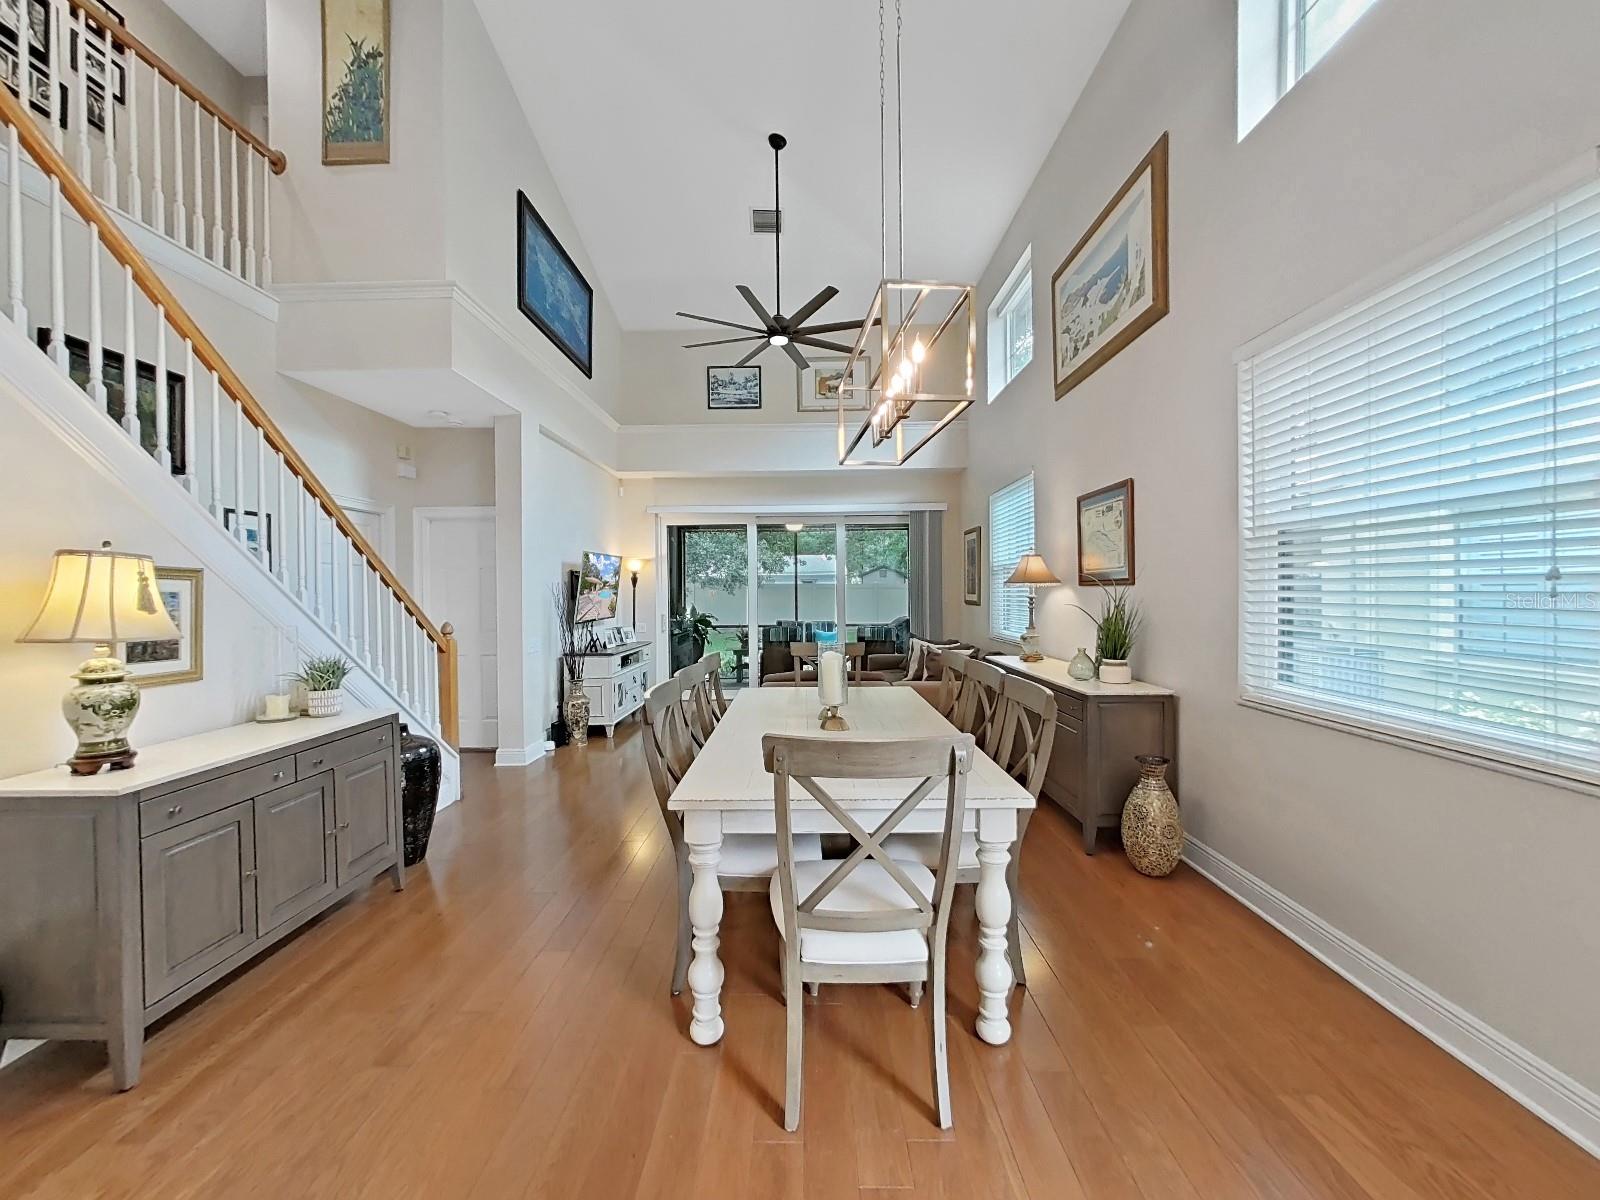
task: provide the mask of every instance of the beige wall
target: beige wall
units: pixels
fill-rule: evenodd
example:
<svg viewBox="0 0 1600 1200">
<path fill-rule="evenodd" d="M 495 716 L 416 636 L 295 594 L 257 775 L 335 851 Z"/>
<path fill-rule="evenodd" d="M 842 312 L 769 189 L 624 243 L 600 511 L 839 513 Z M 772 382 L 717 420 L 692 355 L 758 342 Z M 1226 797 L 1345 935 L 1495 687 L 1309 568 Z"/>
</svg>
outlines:
<svg viewBox="0 0 1600 1200">
<path fill-rule="evenodd" d="M 750 345 L 686 350 L 685 345 L 722 336 L 713 326 L 703 331 L 631 332 L 624 335 L 623 386 L 617 417 L 627 425 L 730 423 L 749 425 L 809 422 L 831 424 L 837 419 L 834 413 L 800 413 L 797 406 L 798 370 L 782 350 L 768 348 L 755 363 L 762 368 L 763 408 L 749 411 L 714 411 L 707 408 L 706 368 L 734 364 L 748 352 Z M 711 314 L 741 320 L 733 306 L 743 303 L 730 288 L 730 305 L 726 313 Z M 833 315 L 845 320 L 842 303 L 837 301 L 841 311 Z M 738 330 L 723 330 L 727 336 L 738 336 Z"/>
<path fill-rule="evenodd" d="M 1179 690 L 1184 815 L 1193 834 L 1390 962 L 1591 1088 L 1600 1087 L 1600 1039 L 1592 1016 L 1600 984 L 1600 881 L 1591 849 L 1600 839 L 1600 805 L 1591 797 L 1240 707 L 1236 700 L 1236 398 L 1232 350 L 1276 324 L 1352 285 L 1600 141 L 1593 47 L 1600 42 L 1600 8 L 1588 0 L 1509 5 L 1493 0 L 1377 5 L 1241 144 L 1235 142 L 1233 0 L 1135 1 L 983 276 L 980 312 L 1031 241 L 1039 349 L 1030 368 L 971 421 L 967 509 L 985 513 L 988 493 L 1031 466 L 1036 471 L 1039 549 L 1067 577 L 1075 557 L 1074 497 L 1128 475 L 1136 479 L 1139 586 L 1148 632 L 1134 659 L 1138 674 Z M 1047 296 L 1049 275 L 1162 131 L 1171 131 L 1171 314 L 1058 403 L 1051 392 Z M 1066 657 L 1091 631 L 1068 601 L 1094 602 L 1067 585 L 1041 597 L 1045 650 Z M 969 632 L 983 634 L 987 610 L 972 609 Z"/>
<path fill-rule="evenodd" d="M 265 80 L 243 75 L 161 0 L 122 0 L 116 6 L 125 18 L 128 30 L 184 75 L 231 116 L 247 126 L 251 108 L 264 99 Z M 141 89 L 140 104 L 147 105 L 147 93 Z M 141 88 L 148 87 L 148 79 L 141 78 Z"/>
</svg>

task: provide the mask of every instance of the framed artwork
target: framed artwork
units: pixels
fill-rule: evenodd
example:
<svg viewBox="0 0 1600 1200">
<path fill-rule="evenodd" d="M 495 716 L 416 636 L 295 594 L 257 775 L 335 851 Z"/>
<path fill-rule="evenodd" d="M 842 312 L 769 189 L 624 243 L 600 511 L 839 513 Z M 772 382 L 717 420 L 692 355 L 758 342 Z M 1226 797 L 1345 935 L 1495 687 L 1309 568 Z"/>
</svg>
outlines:
<svg viewBox="0 0 1600 1200">
<path fill-rule="evenodd" d="M 560 349 L 585 376 L 592 379 L 593 289 L 524 192 L 519 191 L 517 199 L 518 217 L 518 304 L 520 311 Z"/>
<path fill-rule="evenodd" d="M 847 356 L 812 358 L 805 370 L 797 370 L 798 377 L 797 406 L 800 412 L 837 412 L 840 387 L 848 360 Z M 864 389 L 870 379 L 870 362 L 868 356 L 864 355 L 857 362 L 851 377 L 851 384 Z M 868 394 L 863 390 L 845 394 L 845 411 L 866 411 Z"/>
<path fill-rule="evenodd" d="M 963 535 L 963 600 L 967 606 L 982 606 L 982 544 L 981 525 L 966 529 Z"/>
<path fill-rule="evenodd" d="M 263 562 L 269 572 L 273 570 L 274 549 L 272 531 L 272 513 L 266 514 L 264 531 L 260 514 L 253 510 L 247 510 L 243 513 L 242 534 L 243 543 L 249 552 Z M 231 533 L 239 521 L 239 514 L 234 508 L 226 507 L 223 512 L 224 529 Z"/>
<path fill-rule="evenodd" d="M 94 106 L 94 92 L 99 91 L 102 108 L 108 75 L 112 80 L 114 85 L 112 92 L 115 103 L 125 104 L 127 96 L 127 70 L 122 62 L 108 62 L 105 46 L 102 41 L 91 34 L 87 40 L 86 63 L 86 78 L 91 114 Z M 69 66 L 75 72 L 80 70 L 80 44 L 78 32 L 74 29 L 70 34 Z M 120 45 L 111 42 L 113 52 L 125 53 Z"/>
<path fill-rule="evenodd" d="M 382 164 L 390 162 L 390 23 L 389 0 L 322 0 L 323 164 L 327 165 Z"/>
<path fill-rule="evenodd" d="M 199 569 L 158 567 L 156 571 L 157 588 L 161 601 L 181 634 L 177 639 L 150 641 L 125 642 L 121 656 L 128 667 L 128 674 L 142 687 L 199 681 L 203 676 L 203 572 Z"/>
<path fill-rule="evenodd" d="M 24 5 L 27 11 L 28 45 L 32 57 L 41 64 L 48 64 L 51 28 L 49 14 L 49 0 L 0 0 L 0 39 L 14 52 L 18 43 Z M 99 26 L 90 22 L 93 29 L 98 30 Z"/>
<path fill-rule="evenodd" d="M 761 370 L 759 365 L 707 367 L 707 407 L 713 410 L 759 410 L 762 405 Z"/>
<path fill-rule="evenodd" d="M 1130 478 L 1078 497 L 1078 581 L 1080 585 L 1101 584 L 1132 585 L 1135 575 L 1134 485 Z"/>
<path fill-rule="evenodd" d="M 169 369 L 166 384 L 168 446 L 173 476 L 187 476 L 187 378 Z M 156 407 L 156 366 L 140 359 L 137 363 L 135 411 L 141 447 L 154 457 L 157 449 Z M 126 412 L 126 386 L 125 357 L 120 351 L 103 350 L 102 378 L 106 391 L 108 416 L 120 424 Z M 64 339 L 68 360 L 68 377 L 87 393 L 90 381 L 90 359 L 88 342 L 68 334 Z M 36 343 L 48 354 L 52 333 L 47 326 L 36 330 Z"/>
<path fill-rule="evenodd" d="M 1052 339 L 1056 399 L 1077 386 L 1159 320 L 1169 311 L 1167 224 L 1168 170 L 1168 136 L 1165 132 L 1057 269 L 1052 279 Z"/>
</svg>

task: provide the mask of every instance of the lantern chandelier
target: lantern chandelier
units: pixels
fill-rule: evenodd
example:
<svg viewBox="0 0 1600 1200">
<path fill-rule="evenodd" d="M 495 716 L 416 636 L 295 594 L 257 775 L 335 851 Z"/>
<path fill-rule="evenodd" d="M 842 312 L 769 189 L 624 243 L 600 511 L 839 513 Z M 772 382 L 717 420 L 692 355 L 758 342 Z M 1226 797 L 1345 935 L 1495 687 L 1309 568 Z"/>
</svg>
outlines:
<svg viewBox="0 0 1600 1200">
<path fill-rule="evenodd" d="M 890 275 L 888 245 L 886 37 L 884 0 L 879 0 L 880 128 L 880 234 L 882 277 L 844 369 L 838 396 L 838 446 L 841 466 L 897 466 L 906 463 L 973 403 L 976 336 L 975 284 L 906 279 L 904 253 L 904 165 L 901 72 L 902 0 L 895 0 L 895 145 L 897 252 L 895 275 Z M 859 410 L 862 398 L 867 412 L 852 435 L 847 405 Z M 933 422 L 919 437 L 908 433 L 907 420 Z M 867 348 L 875 330 L 879 346 L 875 368 Z"/>
</svg>

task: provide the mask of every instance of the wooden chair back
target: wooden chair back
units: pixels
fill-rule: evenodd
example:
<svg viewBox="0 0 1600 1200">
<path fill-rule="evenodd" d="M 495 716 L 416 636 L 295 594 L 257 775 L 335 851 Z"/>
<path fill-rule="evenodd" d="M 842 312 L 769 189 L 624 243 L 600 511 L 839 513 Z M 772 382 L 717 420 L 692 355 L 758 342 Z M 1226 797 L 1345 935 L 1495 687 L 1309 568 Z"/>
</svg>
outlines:
<svg viewBox="0 0 1600 1200">
<path fill-rule="evenodd" d="M 819 662 L 821 653 L 830 650 L 836 650 L 846 655 L 846 669 L 852 681 L 858 681 L 864 667 L 865 643 L 859 642 L 844 644 L 820 644 L 816 642 L 793 642 L 790 647 L 795 683 L 800 682 L 807 663 L 815 664 Z"/>
<path fill-rule="evenodd" d="M 680 690 L 680 700 L 687 729 L 695 749 L 703 747 L 710 734 L 712 721 L 705 709 L 706 663 L 702 660 L 680 669 L 672 678 Z"/>
<path fill-rule="evenodd" d="M 721 679 L 722 659 L 720 653 L 713 652 L 706 654 L 699 662 L 705 673 L 700 686 L 701 700 L 700 704 L 705 718 L 709 723 L 709 728 L 714 729 L 725 712 L 727 705 L 721 691 Z"/>
<path fill-rule="evenodd" d="M 644 724 L 643 739 L 648 768 L 659 805 L 670 826 L 675 822 L 665 806 L 695 757 L 695 745 L 688 729 L 682 701 L 681 686 L 674 677 L 659 684 L 647 693 L 642 711 Z"/>
<path fill-rule="evenodd" d="M 996 754 L 1004 722 L 1005 711 L 1004 685 L 1008 674 L 1000 668 L 985 662 L 969 660 L 965 666 L 962 687 L 956 706 L 957 718 L 953 722 L 959 729 L 973 735 L 978 745 L 992 757 Z"/>
<path fill-rule="evenodd" d="M 1056 733 L 1058 702 L 1050 690 L 1038 684 L 1008 674 L 1003 685 L 1006 707 L 1003 728 L 994 758 L 1004 770 L 1027 788 L 1036 800 L 1040 797 Z"/>
<path fill-rule="evenodd" d="M 970 655 L 964 654 L 930 652 L 939 671 L 931 702 L 940 715 L 953 720 L 965 676 L 965 667 Z"/>
<path fill-rule="evenodd" d="M 936 954 L 942 954 L 956 874 L 953 866 L 959 850 L 966 803 L 966 787 L 976 748 L 971 736 L 958 734 L 931 738 L 861 741 L 822 737 L 767 734 L 763 739 L 764 762 L 773 776 L 780 884 L 787 953 L 794 955 L 801 929 L 859 932 L 934 930 Z M 806 897 L 796 895 L 792 824 L 793 784 L 798 784 L 857 844 Z M 884 847 L 883 840 L 940 786 L 944 789 L 945 817 L 935 895 L 926 897 Z M 867 859 L 875 860 L 905 893 L 911 907 L 862 913 L 828 910 L 822 902 Z M 902 781 L 921 778 L 891 813 L 871 831 L 866 830 L 823 785 L 822 780 L 867 780 Z"/>
</svg>

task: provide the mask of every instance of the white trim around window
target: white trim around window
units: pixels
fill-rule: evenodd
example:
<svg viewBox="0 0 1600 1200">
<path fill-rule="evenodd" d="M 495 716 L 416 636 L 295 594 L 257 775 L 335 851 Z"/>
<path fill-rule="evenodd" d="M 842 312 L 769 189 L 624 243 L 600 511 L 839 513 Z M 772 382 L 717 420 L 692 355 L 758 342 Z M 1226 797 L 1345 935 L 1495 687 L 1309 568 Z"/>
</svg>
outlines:
<svg viewBox="0 0 1600 1200">
<path fill-rule="evenodd" d="M 987 310 L 987 358 L 988 402 L 992 403 L 1004 389 L 1032 360 L 1034 340 L 1033 319 L 1033 283 L 1030 246 L 1026 248 Z"/>
</svg>

